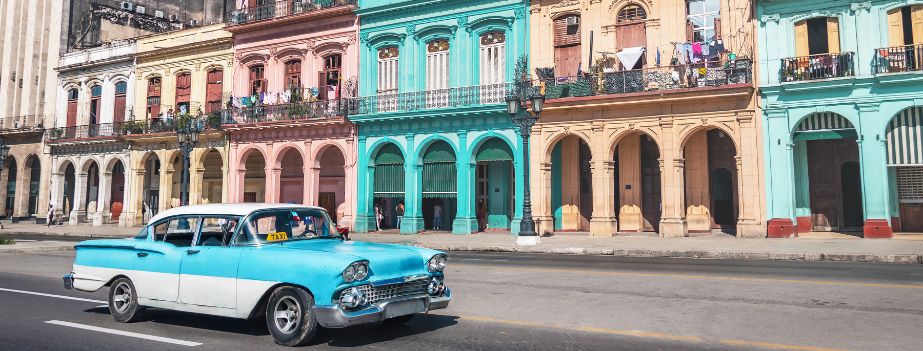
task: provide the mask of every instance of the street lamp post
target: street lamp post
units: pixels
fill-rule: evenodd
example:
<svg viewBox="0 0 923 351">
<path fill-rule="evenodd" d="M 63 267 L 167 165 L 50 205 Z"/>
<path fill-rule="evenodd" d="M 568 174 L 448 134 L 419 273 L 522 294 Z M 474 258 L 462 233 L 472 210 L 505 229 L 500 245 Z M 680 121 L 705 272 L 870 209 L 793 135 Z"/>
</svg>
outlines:
<svg viewBox="0 0 923 351">
<path fill-rule="evenodd" d="M 0 176 L 4 168 L 6 159 L 9 154 L 10 146 L 6 144 L 5 140 L 0 136 Z M 0 223 L 0 229 L 4 228 L 1 221 Z M 5 182 L 4 184 L 0 184 L 0 186 L 6 186 Z"/>
<path fill-rule="evenodd" d="M 531 129 L 540 117 L 545 99 L 544 95 L 535 93 L 528 97 L 531 102 L 531 111 L 526 110 L 527 99 L 525 94 L 508 96 L 506 100 L 507 106 L 507 111 L 510 115 L 513 123 L 519 127 L 519 132 L 523 141 L 522 149 L 523 155 L 524 178 L 523 215 L 520 225 L 520 230 L 517 240 L 517 245 L 537 245 L 540 241 L 539 237 L 535 230 L 535 222 L 532 215 L 530 185 L 529 141 L 531 133 Z"/>
<path fill-rule="evenodd" d="M 185 206 L 189 205 L 190 162 L 190 155 L 194 148 L 198 140 L 200 129 L 197 123 L 194 119 L 190 118 L 183 122 L 179 123 L 177 127 L 177 135 L 179 147 L 183 154 L 183 166 L 181 178 L 180 201 L 180 206 Z"/>
</svg>

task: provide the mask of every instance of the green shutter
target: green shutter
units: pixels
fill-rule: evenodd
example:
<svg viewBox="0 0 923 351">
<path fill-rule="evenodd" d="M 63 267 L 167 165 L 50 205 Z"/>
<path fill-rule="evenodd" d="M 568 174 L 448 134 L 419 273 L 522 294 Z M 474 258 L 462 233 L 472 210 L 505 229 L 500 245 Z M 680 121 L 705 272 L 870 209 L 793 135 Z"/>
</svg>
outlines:
<svg viewBox="0 0 923 351">
<path fill-rule="evenodd" d="M 404 160 L 401 152 L 399 148 L 395 145 L 389 143 L 381 148 L 378 153 L 375 159 L 375 165 L 390 164 L 403 164 Z"/>
<path fill-rule="evenodd" d="M 442 162 L 438 163 L 425 163 L 423 167 L 423 198 L 455 198 L 457 190 L 456 183 L 456 167 L 455 163 Z"/>
<path fill-rule="evenodd" d="M 425 154 L 423 158 L 423 163 L 448 162 L 454 163 L 456 160 L 452 147 L 446 142 L 439 141 L 430 145 L 427 149 Z"/>
<path fill-rule="evenodd" d="M 404 182 L 405 176 L 402 153 L 396 145 L 392 144 L 388 144 L 381 148 L 376 156 L 375 163 L 374 197 L 385 197 L 404 198 Z"/>
<path fill-rule="evenodd" d="M 477 162 L 506 161 L 512 161 L 513 157 L 509 147 L 505 142 L 497 138 L 492 138 L 481 145 L 475 158 Z"/>
</svg>

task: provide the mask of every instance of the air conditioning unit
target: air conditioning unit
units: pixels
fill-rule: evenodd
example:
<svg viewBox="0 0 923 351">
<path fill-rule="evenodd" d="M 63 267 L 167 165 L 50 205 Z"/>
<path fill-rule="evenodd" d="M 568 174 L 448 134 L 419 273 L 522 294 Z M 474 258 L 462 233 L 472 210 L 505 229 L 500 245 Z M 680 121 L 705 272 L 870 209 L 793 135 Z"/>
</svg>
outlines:
<svg viewBox="0 0 923 351">
<path fill-rule="evenodd" d="M 123 2 L 120 2 L 120 9 L 127 11 L 131 11 L 134 10 L 134 4 L 130 2 L 125 1 L 121 1 Z"/>
<path fill-rule="evenodd" d="M 178 16 L 174 14 L 172 14 L 168 16 L 169 21 L 174 22 L 176 22 L 178 20 Z"/>
<path fill-rule="evenodd" d="M 159 10 L 155 10 L 154 15 L 155 18 L 159 18 L 162 19 L 164 18 L 164 14 L 163 12 Z"/>
<path fill-rule="evenodd" d="M 571 16 L 566 18 L 566 25 L 569 26 L 574 26 L 579 25 L 579 17 L 577 16 Z"/>
<path fill-rule="evenodd" d="M 135 8 L 135 12 L 139 14 L 145 14 L 146 12 L 146 8 L 143 6 L 136 6 Z"/>
<path fill-rule="evenodd" d="M 193 19 L 189 21 L 189 26 L 194 27 L 195 27 L 199 26 L 199 20 L 195 19 Z"/>
</svg>

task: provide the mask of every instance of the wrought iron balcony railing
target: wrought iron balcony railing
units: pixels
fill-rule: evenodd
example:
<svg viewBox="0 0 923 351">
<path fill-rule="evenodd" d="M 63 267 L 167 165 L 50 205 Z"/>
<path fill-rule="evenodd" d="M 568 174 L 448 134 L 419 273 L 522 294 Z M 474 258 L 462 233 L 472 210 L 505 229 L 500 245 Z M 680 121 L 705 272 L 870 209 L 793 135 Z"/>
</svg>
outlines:
<svg viewBox="0 0 923 351">
<path fill-rule="evenodd" d="M 45 116 L 39 115 L 28 115 L 24 116 L 19 116 L 4 118 L 0 118 L 0 131 L 14 131 L 19 130 L 42 129 Z"/>
<path fill-rule="evenodd" d="M 842 53 L 834 53 L 788 58 L 782 59 L 781 78 L 781 82 L 791 82 L 815 80 L 855 76 L 854 62 L 855 64 L 855 52 L 844 52 Z"/>
<path fill-rule="evenodd" d="M 116 137 L 122 135 L 125 122 L 119 122 L 115 123 L 108 123 L 87 125 L 73 126 L 58 128 L 54 128 L 47 130 L 47 140 L 52 141 L 58 141 L 80 139 Z"/>
<path fill-rule="evenodd" d="M 238 25 L 277 18 L 331 8 L 343 6 L 356 6 L 359 0 L 279 0 L 281 1 L 267 2 L 266 4 L 252 7 L 247 7 L 228 12 L 225 17 L 225 23 L 228 25 Z"/>
<path fill-rule="evenodd" d="M 552 79 L 538 80 L 535 85 L 549 99 L 645 92 L 650 91 L 667 91 L 712 86 L 719 86 L 735 84 L 746 84 L 752 82 L 752 62 L 748 60 L 736 60 L 724 62 L 712 62 L 674 66 L 656 67 L 597 74 L 589 74 L 572 77 L 560 77 Z"/>
<path fill-rule="evenodd" d="M 328 100 L 297 102 L 284 104 L 262 105 L 243 107 L 236 107 L 220 111 L 222 124 L 245 124 L 269 122 L 290 121 L 321 119 L 339 116 L 346 116 L 349 112 L 352 101 L 341 98 L 341 100 Z"/>
<path fill-rule="evenodd" d="M 176 132 L 178 128 L 191 123 L 201 130 L 221 129 L 221 112 L 196 117 L 188 116 L 181 116 L 174 118 L 156 118 L 152 119 L 88 125 L 72 126 L 46 129 L 46 139 L 50 141 L 67 141 L 100 138 L 112 138 L 130 135 L 138 135 Z"/>
<path fill-rule="evenodd" d="M 513 83 L 500 83 L 475 86 L 459 87 L 426 91 L 398 93 L 383 93 L 378 95 L 358 98 L 349 107 L 350 114 L 364 114 L 398 112 L 484 105 L 501 104 L 505 103 L 506 96 L 514 92 L 515 88 Z"/>
<path fill-rule="evenodd" d="M 911 45 L 876 49 L 875 54 L 874 69 L 876 74 L 904 72 L 923 71 L 923 44 Z"/>
</svg>

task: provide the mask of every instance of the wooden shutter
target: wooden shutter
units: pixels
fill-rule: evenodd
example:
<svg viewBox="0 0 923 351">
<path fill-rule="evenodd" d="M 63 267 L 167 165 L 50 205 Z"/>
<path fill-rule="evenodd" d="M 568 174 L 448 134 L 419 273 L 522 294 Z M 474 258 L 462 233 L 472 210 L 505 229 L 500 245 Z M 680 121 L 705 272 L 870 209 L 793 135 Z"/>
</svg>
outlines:
<svg viewBox="0 0 923 351">
<path fill-rule="evenodd" d="M 923 44 L 923 6 L 913 6 L 911 9 L 911 13 L 912 35 L 913 44 Z"/>
<path fill-rule="evenodd" d="M 800 57 L 809 55 L 808 35 L 807 24 L 807 20 L 803 20 L 795 23 L 795 56 Z"/>
<path fill-rule="evenodd" d="M 830 17 L 826 19 L 827 26 L 828 46 L 828 53 L 840 53 L 840 35 L 838 27 L 838 19 L 834 17 Z"/>
<path fill-rule="evenodd" d="M 580 36 L 581 33 L 579 21 L 576 26 L 567 26 L 567 18 L 574 17 L 573 15 L 565 15 L 554 20 L 553 27 L 554 25 L 554 46 L 562 46 L 580 44 L 581 40 Z"/>
<path fill-rule="evenodd" d="M 721 25 L 721 19 L 719 18 L 715 18 L 714 21 L 714 27 L 715 35 L 717 39 L 721 39 L 722 38 Z"/>
<path fill-rule="evenodd" d="M 191 75 L 187 73 L 180 75 L 176 77 L 176 102 L 177 104 L 191 101 L 190 100 L 191 82 Z"/>
<path fill-rule="evenodd" d="M 206 113 L 214 112 L 221 109 L 223 84 L 223 71 L 219 69 L 208 72 L 207 78 L 206 95 Z"/>
<path fill-rule="evenodd" d="M 581 45 L 570 45 L 572 46 L 559 47 L 555 48 L 555 77 L 571 77 L 576 75 L 580 63 Z"/>
<path fill-rule="evenodd" d="M 620 51 L 625 48 L 632 47 L 646 47 L 646 41 L 645 22 L 636 22 L 633 23 L 616 26 L 616 50 Z"/>
<path fill-rule="evenodd" d="M 892 10 L 888 12 L 888 30 L 889 46 L 891 47 L 904 46 L 903 32 L 903 28 L 902 13 L 901 8 L 897 8 Z"/>
<path fill-rule="evenodd" d="M 67 115 L 66 126 L 71 127 L 76 126 L 77 114 L 77 100 L 69 100 L 67 108 Z"/>
<path fill-rule="evenodd" d="M 687 20 L 686 25 L 686 42 L 690 42 L 694 41 L 694 27 L 692 23 L 692 22 Z"/>
<path fill-rule="evenodd" d="M 326 77 L 326 72 L 322 71 L 318 73 L 318 98 L 321 100 L 326 100 L 327 96 L 327 92 L 326 91 L 327 87 L 326 82 L 327 84 Z"/>
<path fill-rule="evenodd" d="M 114 101 L 114 123 L 122 122 L 125 120 L 126 100 L 126 95 L 122 94 L 116 94 Z"/>
</svg>

